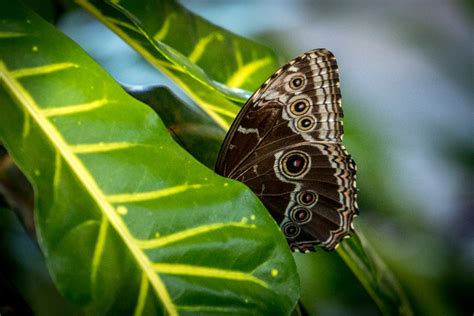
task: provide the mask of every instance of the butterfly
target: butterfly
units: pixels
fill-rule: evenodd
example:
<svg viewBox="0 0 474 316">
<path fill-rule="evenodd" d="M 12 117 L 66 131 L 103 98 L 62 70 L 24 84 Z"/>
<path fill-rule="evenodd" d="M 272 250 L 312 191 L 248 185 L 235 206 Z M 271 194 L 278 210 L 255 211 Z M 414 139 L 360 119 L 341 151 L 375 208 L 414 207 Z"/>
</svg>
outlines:
<svg viewBox="0 0 474 316">
<path fill-rule="evenodd" d="M 334 55 L 326 49 L 314 49 L 290 61 L 273 74 L 249 99 L 238 114 L 224 140 L 216 164 L 216 173 L 245 183 L 261 200 L 280 227 L 292 251 L 308 252 L 315 251 L 316 244 L 326 250 L 332 250 L 353 230 L 352 223 L 353 217 L 358 214 L 356 179 L 356 164 L 341 143 L 343 136 L 343 113 L 342 109 L 338 66 Z"/>
</svg>

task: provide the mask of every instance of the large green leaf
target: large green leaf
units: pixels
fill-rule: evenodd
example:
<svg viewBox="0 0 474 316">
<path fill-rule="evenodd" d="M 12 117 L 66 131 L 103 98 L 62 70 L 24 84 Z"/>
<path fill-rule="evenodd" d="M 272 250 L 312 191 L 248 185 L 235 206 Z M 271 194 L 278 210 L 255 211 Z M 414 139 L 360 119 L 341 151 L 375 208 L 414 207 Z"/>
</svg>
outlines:
<svg viewBox="0 0 474 316">
<path fill-rule="evenodd" d="M 153 65 L 173 80 L 224 130 L 228 129 L 239 108 L 233 101 L 244 103 L 253 91 L 273 72 L 278 68 L 279 64 L 274 53 L 265 47 L 214 25 L 187 10 L 172 0 L 163 1 L 133 0 L 118 1 L 78 0 L 79 4 L 95 16 L 123 39 Z"/>
<path fill-rule="evenodd" d="M 0 138 L 16 162 L 34 186 L 38 238 L 54 280 L 62 293 L 92 314 L 162 314 L 195 313 L 288 314 L 294 307 L 299 291 L 294 262 L 276 225 L 255 196 L 241 184 L 218 176 L 198 163 L 172 140 L 161 121 L 152 110 L 129 96 L 74 43 L 34 14 L 12 1 L 1 1 L 0 9 Z"/>
</svg>

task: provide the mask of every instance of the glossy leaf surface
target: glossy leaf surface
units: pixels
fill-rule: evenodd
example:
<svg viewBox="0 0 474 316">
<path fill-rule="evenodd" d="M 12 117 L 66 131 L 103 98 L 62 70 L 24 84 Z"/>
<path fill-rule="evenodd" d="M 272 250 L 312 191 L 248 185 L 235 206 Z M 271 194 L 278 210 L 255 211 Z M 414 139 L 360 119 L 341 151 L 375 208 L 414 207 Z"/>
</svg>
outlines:
<svg viewBox="0 0 474 316">
<path fill-rule="evenodd" d="M 0 139 L 36 190 L 36 222 L 39 240 L 50 270 L 60 291 L 91 314 L 123 314 L 146 315 L 190 313 L 287 314 L 294 308 L 299 289 L 294 262 L 276 225 L 255 196 L 241 184 L 219 177 L 196 161 L 173 141 L 160 119 L 152 110 L 129 96 L 74 43 L 34 14 L 12 1 L 0 3 Z"/>
</svg>

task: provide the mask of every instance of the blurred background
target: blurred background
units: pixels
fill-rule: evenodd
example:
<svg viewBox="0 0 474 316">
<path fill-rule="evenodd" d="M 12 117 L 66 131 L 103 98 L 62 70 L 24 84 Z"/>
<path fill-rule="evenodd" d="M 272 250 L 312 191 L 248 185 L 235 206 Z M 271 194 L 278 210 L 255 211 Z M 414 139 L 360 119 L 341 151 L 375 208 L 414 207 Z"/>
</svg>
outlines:
<svg viewBox="0 0 474 316">
<path fill-rule="evenodd" d="M 355 224 L 363 229 L 368 239 L 394 272 L 408 295 L 417 315 L 471 315 L 474 311 L 474 147 L 473 32 L 474 4 L 470 1 L 431 0 L 375 1 L 257 1 L 185 0 L 182 4 L 216 24 L 239 34 L 264 43 L 285 57 L 282 62 L 313 48 L 326 47 L 335 54 L 339 64 L 345 116 L 345 145 L 358 164 L 358 182 L 361 214 Z M 310 315 L 379 315 L 377 308 L 360 284 L 336 253 L 319 252 L 308 255 L 295 254 L 302 282 L 302 302 Z M 163 77 L 117 37 L 85 12 L 78 9 L 66 13 L 58 21 L 59 28 L 76 41 L 119 81 L 128 84 L 173 84 Z"/>
</svg>

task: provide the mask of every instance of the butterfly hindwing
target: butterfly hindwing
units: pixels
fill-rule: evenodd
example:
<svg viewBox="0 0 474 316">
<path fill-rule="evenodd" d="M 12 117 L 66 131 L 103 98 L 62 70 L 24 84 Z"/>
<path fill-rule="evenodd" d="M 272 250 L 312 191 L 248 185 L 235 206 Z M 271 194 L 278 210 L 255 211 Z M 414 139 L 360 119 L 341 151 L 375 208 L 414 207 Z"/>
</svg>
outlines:
<svg viewBox="0 0 474 316">
<path fill-rule="evenodd" d="M 316 49 L 294 59 L 280 69 L 257 90 L 242 109 L 227 135 L 218 158 L 216 169 L 218 173 L 245 183 L 259 196 L 280 226 L 292 249 L 304 251 L 313 250 L 314 245 L 319 244 L 326 249 L 333 249 L 345 235 L 349 234 L 352 218 L 357 212 L 355 180 L 355 164 L 341 144 L 343 134 L 341 101 L 337 63 L 333 54 L 324 49 Z"/>
</svg>

